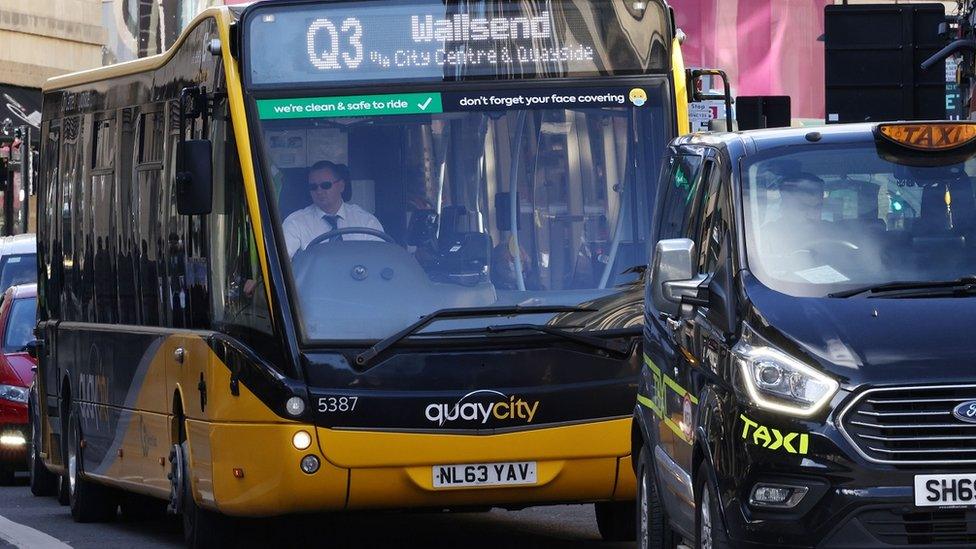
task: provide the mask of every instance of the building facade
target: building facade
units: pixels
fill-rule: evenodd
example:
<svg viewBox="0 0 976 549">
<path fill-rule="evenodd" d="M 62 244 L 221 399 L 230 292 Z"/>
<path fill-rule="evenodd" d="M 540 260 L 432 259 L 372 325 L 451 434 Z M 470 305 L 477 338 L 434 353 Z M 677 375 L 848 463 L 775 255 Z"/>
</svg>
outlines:
<svg viewBox="0 0 976 549">
<path fill-rule="evenodd" d="M 34 225 L 30 179 L 31 155 L 23 154 L 28 148 L 21 143 L 29 134 L 31 143 L 39 141 L 41 93 L 40 89 L 48 78 L 67 73 L 101 66 L 106 35 L 100 15 L 100 0 L 32 0 L 0 2 L 0 86 L 0 167 L 12 184 L 0 188 L 0 234 L 12 234 L 31 230 Z"/>
</svg>

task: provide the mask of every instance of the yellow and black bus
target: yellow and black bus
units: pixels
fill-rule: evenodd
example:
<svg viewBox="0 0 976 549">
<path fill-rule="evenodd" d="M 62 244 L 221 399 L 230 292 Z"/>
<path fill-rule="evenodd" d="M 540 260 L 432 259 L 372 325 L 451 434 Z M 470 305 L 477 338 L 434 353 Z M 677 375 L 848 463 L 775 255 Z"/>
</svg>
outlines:
<svg viewBox="0 0 976 549">
<path fill-rule="evenodd" d="M 38 374 L 30 399 L 32 487 L 37 494 L 60 492 L 78 521 L 96 521 L 164 503 L 183 516 L 188 546 L 217 542 L 231 518 L 363 509 L 509 507 L 569 502 L 595 502 L 601 532 L 610 539 L 633 536 L 635 482 L 631 464 L 631 417 L 641 357 L 643 275 L 657 174 L 669 139 L 688 130 L 686 86 L 672 14 L 663 0 L 365 1 L 278 2 L 209 9 L 196 18 L 172 49 L 156 57 L 52 79 L 44 90 L 40 178 Z"/>
</svg>

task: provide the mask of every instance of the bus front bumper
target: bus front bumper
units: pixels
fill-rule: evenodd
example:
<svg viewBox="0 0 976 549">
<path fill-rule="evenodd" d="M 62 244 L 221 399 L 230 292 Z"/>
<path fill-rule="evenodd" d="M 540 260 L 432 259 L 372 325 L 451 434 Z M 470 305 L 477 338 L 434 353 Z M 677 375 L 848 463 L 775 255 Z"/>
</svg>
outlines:
<svg viewBox="0 0 976 549">
<path fill-rule="evenodd" d="M 350 431 L 319 428 L 298 424 L 233 424 L 199 423 L 189 429 L 191 475 L 195 497 L 202 506 L 233 516 L 265 516 L 345 510 L 376 509 L 495 507 L 519 508 L 533 505 L 634 499 L 636 485 L 630 462 L 630 419 L 622 419 L 491 435 L 471 435 Z M 436 488 L 434 484 L 434 467 L 457 464 L 491 464 L 535 462 L 537 475 L 532 485 Z M 299 430 L 311 434 L 311 447 L 300 451 L 292 442 Z M 311 475 L 300 467 L 304 457 L 313 455 L 320 465 Z"/>
</svg>

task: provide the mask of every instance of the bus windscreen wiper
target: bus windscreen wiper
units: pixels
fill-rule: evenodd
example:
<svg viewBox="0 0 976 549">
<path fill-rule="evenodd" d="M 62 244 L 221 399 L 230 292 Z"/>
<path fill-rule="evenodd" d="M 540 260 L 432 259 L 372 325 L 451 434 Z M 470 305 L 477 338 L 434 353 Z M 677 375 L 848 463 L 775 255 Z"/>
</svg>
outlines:
<svg viewBox="0 0 976 549">
<path fill-rule="evenodd" d="M 976 275 L 971 275 L 952 280 L 934 281 L 899 281 L 880 284 L 876 284 L 828 294 L 827 297 L 836 298 L 844 298 L 851 297 L 867 293 L 873 294 L 886 292 L 906 290 L 943 290 L 955 288 L 962 286 L 976 285 Z"/>
<path fill-rule="evenodd" d="M 531 314 L 564 313 L 577 312 L 594 312 L 598 309 L 580 306 L 553 305 L 533 306 L 511 305 L 513 306 L 495 306 L 468 308 L 456 308 L 440 309 L 422 317 L 418 320 L 405 328 L 378 342 L 368 349 L 356 356 L 355 362 L 359 366 L 365 366 L 383 352 L 397 343 L 422 329 L 434 321 L 456 318 L 469 318 L 497 316 L 509 316 Z"/>
<path fill-rule="evenodd" d="M 630 346 L 626 344 L 613 341 L 609 341 L 599 338 L 548 326 L 535 324 L 512 324 L 510 325 L 498 325 L 488 326 L 485 330 L 490 333 L 501 333 L 515 331 L 535 331 L 562 338 L 588 346 L 606 351 L 612 353 L 625 356 L 629 354 Z"/>
</svg>

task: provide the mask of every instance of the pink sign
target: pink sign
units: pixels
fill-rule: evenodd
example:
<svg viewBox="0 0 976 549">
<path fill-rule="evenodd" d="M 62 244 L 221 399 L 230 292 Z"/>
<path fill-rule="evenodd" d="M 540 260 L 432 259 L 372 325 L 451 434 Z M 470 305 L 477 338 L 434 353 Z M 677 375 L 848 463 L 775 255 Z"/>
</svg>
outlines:
<svg viewBox="0 0 976 549">
<path fill-rule="evenodd" d="M 824 6 L 834 3 L 830 0 L 670 0 L 675 9 L 678 25 L 688 36 L 683 49 L 686 66 L 724 69 L 729 75 L 736 95 L 791 95 L 794 118 L 824 118 L 824 45 L 818 38 L 823 34 Z"/>
</svg>

